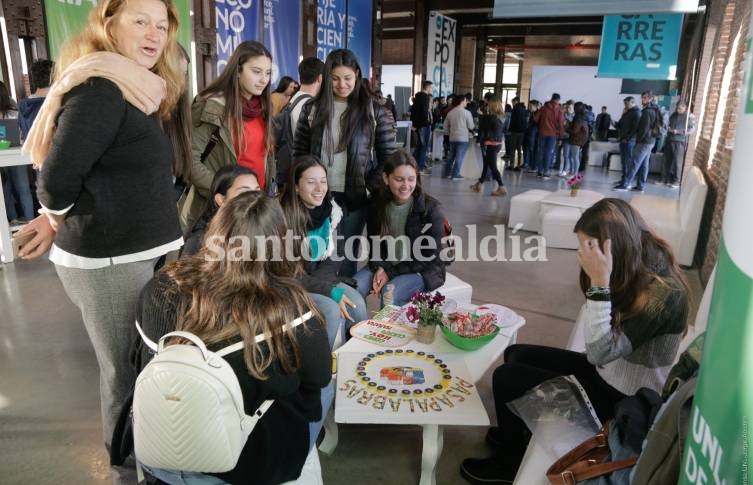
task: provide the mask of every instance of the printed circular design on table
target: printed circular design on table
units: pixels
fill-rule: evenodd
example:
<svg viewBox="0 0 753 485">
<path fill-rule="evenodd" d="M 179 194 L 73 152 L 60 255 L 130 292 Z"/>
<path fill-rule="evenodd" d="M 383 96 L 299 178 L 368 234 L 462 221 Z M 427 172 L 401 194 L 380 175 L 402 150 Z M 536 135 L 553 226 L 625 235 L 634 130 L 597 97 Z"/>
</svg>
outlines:
<svg viewBox="0 0 753 485">
<path fill-rule="evenodd" d="M 433 354 L 428 354 L 422 351 L 417 352 L 411 349 L 388 349 L 367 354 L 357 363 L 356 372 L 356 378 L 372 392 L 391 396 L 414 397 L 431 396 L 446 389 L 452 381 L 452 372 L 444 362 Z"/>
</svg>

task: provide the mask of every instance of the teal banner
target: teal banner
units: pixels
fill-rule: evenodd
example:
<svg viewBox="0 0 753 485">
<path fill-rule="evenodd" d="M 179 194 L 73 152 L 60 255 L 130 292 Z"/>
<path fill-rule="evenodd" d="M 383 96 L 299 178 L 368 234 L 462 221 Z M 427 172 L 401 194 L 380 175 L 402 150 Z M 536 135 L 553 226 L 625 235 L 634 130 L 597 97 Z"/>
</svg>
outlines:
<svg viewBox="0 0 753 485">
<path fill-rule="evenodd" d="M 654 80 L 672 80 L 676 79 L 677 57 L 683 22 L 683 14 L 657 14 L 653 15 L 633 15 L 605 16 L 604 20 L 597 76 L 602 77 Z"/>
</svg>

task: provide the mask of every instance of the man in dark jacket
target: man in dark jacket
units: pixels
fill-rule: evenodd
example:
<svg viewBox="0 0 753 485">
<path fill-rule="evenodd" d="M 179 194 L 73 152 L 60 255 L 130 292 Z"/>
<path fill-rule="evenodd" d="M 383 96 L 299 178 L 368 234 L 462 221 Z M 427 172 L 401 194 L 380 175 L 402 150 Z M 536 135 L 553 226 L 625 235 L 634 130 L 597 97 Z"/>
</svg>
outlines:
<svg viewBox="0 0 753 485">
<path fill-rule="evenodd" d="M 678 101 L 675 112 L 669 118 L 667 134 L 667 140 L 664 149 L 663 183 L 673 188 L 679 187 L 678 182 L 681 178 L 684 159 L 689 135 L 693 134 L 696 126 L 696 122 L 693 114 L 687 112 L 687 103 L 684 101 Z"/>
<path fill-rule="evenodd" d="M 637 128 L 635 137 L 636 141 L 633 161 L 628 170 L 628 174 L 623 184 L 614 189 L 622 191 L 629 189 L 633 181 L 637 177 L 636 184 L 631 190 L 638 192 L 643 192 L 648 175 L 649 161 L 652 149 L 656 141 L 656 136 L 653 132 L 653 127 L 657 119 L 661 119 L 661 114 L 658 107 L 654 102 L 653 91 L 644 91 L 641 96 L 643 108 Z"/>
<path fill-rule="evenodd" d="M 632 96 L 628 96 L 623 100 L 624 106 L 623 114 L 617 124 L 622 168 L 621 171 L 621 179 L 615 184 L 615 188 L 626 185 L 628 172 L 632 162 L 635 144 L 635 140 L 637 129 L 641 116 L 641 110 L 635 105 L 635 101 Z"/>
<path fill-rule="evenodd" d="M 509 154 L 510 163 L 514 171 L 518 171 L 523 163 L 523 154 L 522 149 L 525 133 L 528 127 L 528 112 L 526 109 L 525 104 L 520 102 L 519 98 L 516 97 L 512 99 L 513 105 L 512 111 L 510 117 L 509 129 L 510 135 L 510 146 L 506 148 L 506 153 Z M 516 160 L 516 153 L 517 155 L 517 163 Z"/>
<path fill-rule="evenodd" d="M 595 125 L 596 139 L 599 141 L 607 141 L 608 137 L 608 132 L 611 127 L 612 123 L 611 115 L 607 111 L 607 106 L 602 106 L 600 114 L 596 116 Z"/>
<path fill-rule="evenodd" d="M 419 170 L 424 171 L 426 167 L 426 155 L 431 142 L 431 131 L 432 117 L 431 113 L 432 105 L 433 83 L 427 80 L 423 82 L 422 90 L 414 95 L 414 102 L 411 108 L 411 120 L 413 128 L 416 130 L 417 138 L 415 150 L 413 154 L 416 161 L 419 166 Z"/>
</svg>

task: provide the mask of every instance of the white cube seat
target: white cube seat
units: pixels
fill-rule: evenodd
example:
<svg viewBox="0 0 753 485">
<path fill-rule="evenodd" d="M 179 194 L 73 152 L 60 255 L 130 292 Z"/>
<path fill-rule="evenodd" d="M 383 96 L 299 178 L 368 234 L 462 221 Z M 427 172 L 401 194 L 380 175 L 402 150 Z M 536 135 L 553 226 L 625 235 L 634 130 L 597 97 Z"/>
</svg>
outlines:
<svg viewBox="0 0 753 485">
<path fill-rule="evenodd" d="M 541 222 L 540 215 L 540 210 L 541 200 L 553 192 L 545 190 L 533 189 L 514 196 L 510 199 L 510 215 L 508 221 L 508 227 L 513 230 L 516 226 L 521 223 L 521 229 L 528 231 L 539 232 Z"/>
<path fill-rule="evenodd" d="M 554 207 L 544 213 L 542 217 L 542 224 L 541 233 L 544 238 L 546 246 L 550 248 L 573 249 L 578 249 L 578 240 L 573 230 L 577 221 L 581 216 L 581 211 L 576 207 Z"/>
</svg>

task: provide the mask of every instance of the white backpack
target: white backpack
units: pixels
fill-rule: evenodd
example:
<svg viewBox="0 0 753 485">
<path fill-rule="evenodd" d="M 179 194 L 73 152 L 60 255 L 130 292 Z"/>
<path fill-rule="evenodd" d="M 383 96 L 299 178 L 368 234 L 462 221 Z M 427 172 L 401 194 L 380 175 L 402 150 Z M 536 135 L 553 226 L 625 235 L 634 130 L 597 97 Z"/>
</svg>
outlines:
<svg viewBox="0 0 753 485">
<path fill-rule="evenodd" d="M 157 353 L 141 372 L 136 381 L 132 406 L 134 450 L 137 461 L 150 467 L 185 471 L 213 473 L 230 471 L 235 467 L 248 437 L 259 420 L 272 404 L 273 400 L 265 400 L 251 416 L 245 414 L 242 394 L 239 382 L 232 368 L 222 357 L 243 348 L 243 341 L 214 352 L 209 351 L 200 338 L 188 332 L 175 331 L 162 336 L 157 345 L 147 337 L 136 321 L 137 328 L 145 344 Z M 313 313 L 308 312 L 284 327 L 286 331 L 310 319 Z M 181 337 L 195 344 L 164 345 L 165 340 L 171 337 Z M 268 337 L 264 334 L 256 336 L 256 343 L 264 340 Z"/>
</svg>

